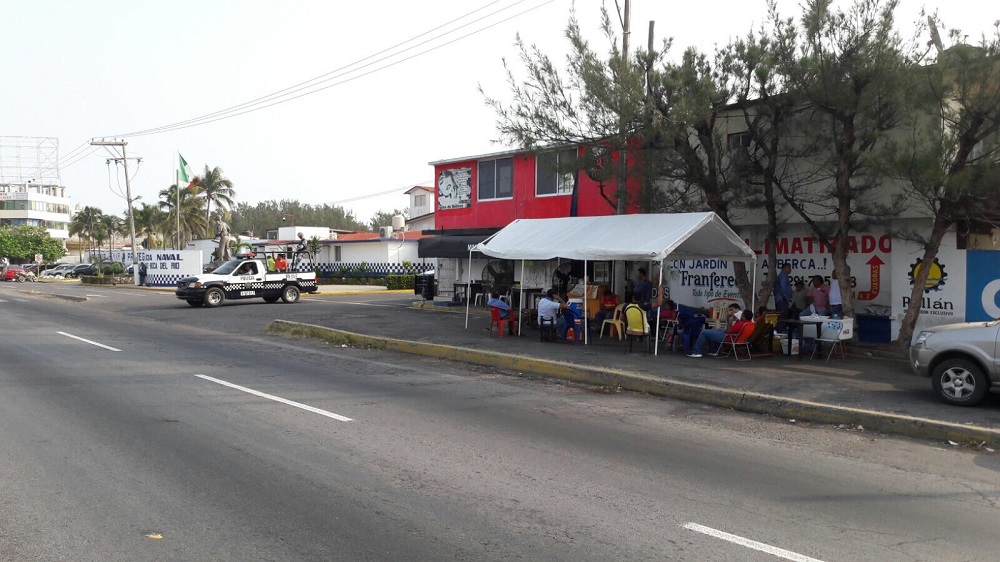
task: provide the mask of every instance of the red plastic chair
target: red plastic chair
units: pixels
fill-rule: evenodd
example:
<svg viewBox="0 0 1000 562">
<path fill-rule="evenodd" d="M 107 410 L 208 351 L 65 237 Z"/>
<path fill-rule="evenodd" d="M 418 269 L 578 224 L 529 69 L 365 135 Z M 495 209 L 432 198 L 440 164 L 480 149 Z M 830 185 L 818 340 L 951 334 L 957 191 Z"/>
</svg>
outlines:
<svg viewBox="0 0 1000 562">
<path fill-rule="evenodd" d="M 509 323 L 516 327 L 516 321 L 513 317 L 507 318 L 501 318 L 500 315 L 501 310 L 497 307 L 491 306 L 490 309 L 491 317 L 490 332 L 490 336 L 492 336 L 493 325 L 496 325 L 498 329 L 499 337 L 502 338 L 504 330 L 504 324 Z"/>
</svg>

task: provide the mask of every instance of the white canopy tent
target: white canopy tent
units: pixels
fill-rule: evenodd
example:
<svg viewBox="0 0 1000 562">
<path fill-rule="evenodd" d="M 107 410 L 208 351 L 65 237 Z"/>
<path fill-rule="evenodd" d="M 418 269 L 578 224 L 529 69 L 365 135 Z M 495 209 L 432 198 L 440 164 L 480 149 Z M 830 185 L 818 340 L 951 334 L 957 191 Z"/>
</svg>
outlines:
<svg viewBox="0 0 1000 562">
<path fill-rule="evenodd" d="M 727 225 L 713 211 L 700 213 L 645 214 L 539 219 L 518 219 L 470 250 L 501 259 L 522 260 L 522 273 L 524 260 L 545 260 L 561 258 L 589 261 L 601 260 L 660 261 L 660 279 L 663 280 L 663 264 L 666 259 L 716 258 L 755 263 L 757 258 L 753 250 Z M 756 267 L 752 267 L 754 278 L 751 286 L 755 287 Z M 658 333 L 659 316 L 654 336 Z M 466 325 L 468 328 L 468 305 Z"/>
</svg>

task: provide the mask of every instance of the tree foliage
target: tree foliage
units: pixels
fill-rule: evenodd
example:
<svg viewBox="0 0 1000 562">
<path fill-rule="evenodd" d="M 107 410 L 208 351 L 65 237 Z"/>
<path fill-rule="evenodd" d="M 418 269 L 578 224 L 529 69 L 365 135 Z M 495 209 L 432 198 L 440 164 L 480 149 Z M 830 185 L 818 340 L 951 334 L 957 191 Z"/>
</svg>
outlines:
<svg viewBox="0 0 1000 562">
<path fill-rule="evenodd" d="M 378 231 L 381 226 L 391 226 L 393 217 L 399 215 L 400 215 L 407 219 L 409 215 L 409 211 L 408 207 L 403 209 L 394 209 L 391 211 L 377 211 L 372 217 L 369 222 L 369 229 L 374 232 Z"/>
<path fill-rule="evenodd" d="M 0 229 L 0 255 L 8 258 L 11 263 L 27 263 L 33 261 L 35 254 L 41 254 L 44 262 L 53 262 L 64 256 L 65 251 L 61 242 L 51 237 L 45 228 L 33 226 L 5 226 Z"/>
<path fill-rule="evenodd" d="M 248 231 L 261 238 L 269 230 L 284 226 L 283 217 L 294 216 L 295 225 L 310 226 L 318 226 L 346 230 L 366 230 L 366 225 L 358 220 L 353 213 L 339 206 L 304 204 L 294 200 L 268 200 L 251 205 L 247 203 L 237 203 L 231 212 L 230 224 L 234 232 Z"/>
</svg>

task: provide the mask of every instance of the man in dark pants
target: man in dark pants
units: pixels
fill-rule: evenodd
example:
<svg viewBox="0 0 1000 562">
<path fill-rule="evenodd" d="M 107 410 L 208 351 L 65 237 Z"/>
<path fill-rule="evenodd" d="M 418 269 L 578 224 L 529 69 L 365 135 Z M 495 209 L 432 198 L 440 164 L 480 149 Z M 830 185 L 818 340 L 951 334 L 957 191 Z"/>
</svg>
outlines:
<svg viewBox="0 0 1000 562">
<path fill-rule="evenodd" d="M 138 268 L 139 286 L 145 286 L 146 284 L 147 271 L 147 267 L 145 263 L 139 262 Z"/>
</svg>

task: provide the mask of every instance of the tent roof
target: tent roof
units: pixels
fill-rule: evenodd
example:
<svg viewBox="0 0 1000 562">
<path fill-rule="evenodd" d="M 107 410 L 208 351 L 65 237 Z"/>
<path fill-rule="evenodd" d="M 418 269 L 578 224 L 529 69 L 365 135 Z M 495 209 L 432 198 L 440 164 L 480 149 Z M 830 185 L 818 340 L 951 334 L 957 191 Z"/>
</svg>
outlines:
<svg viewBox="0 0 1000 562">
<path fill-rule="evenodd" d="M 517 219 L 492 237 L 477 245 L 475 250 L 492 257 L 516 260 L 543 260 L 556 258 L 596 260 L 660 261 L 670 257 L 676 259 L 703 258 L 720 258 L 747 262 L 756 260 L 755 252 L 713 212 L 702 213 L 646 214 L 538 219 Z"/>
</svg>

